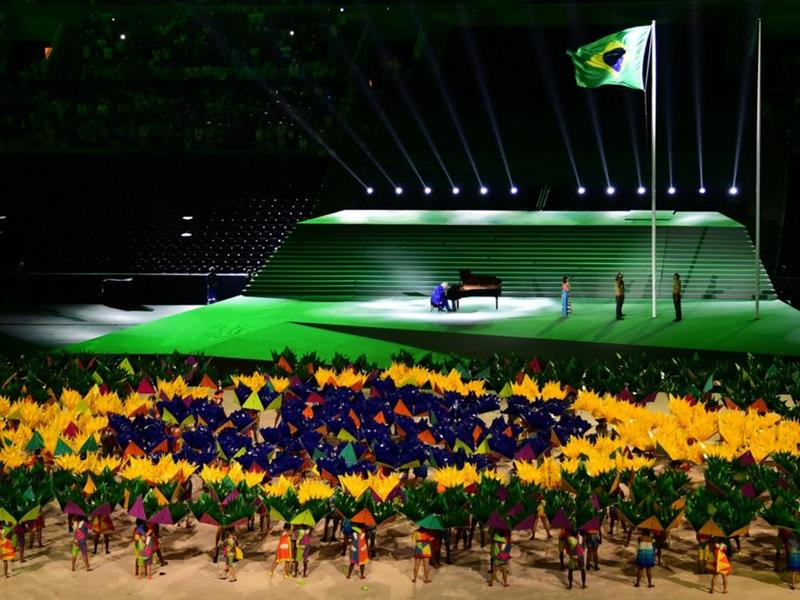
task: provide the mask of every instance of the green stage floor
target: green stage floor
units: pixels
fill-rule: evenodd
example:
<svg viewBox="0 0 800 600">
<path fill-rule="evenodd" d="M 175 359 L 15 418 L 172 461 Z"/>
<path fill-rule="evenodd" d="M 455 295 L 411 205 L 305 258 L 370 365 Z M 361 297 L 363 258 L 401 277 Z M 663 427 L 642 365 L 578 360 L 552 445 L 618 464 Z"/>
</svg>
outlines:
<svg viewBox="0 0 800 600">
<path fill-rule="evenodd" d="M 639 351 L 662 354 L 691 351 L 715 353 L 758 353 L 800 356 L 800 312 L 778 300 L 761 302 L 761 320 L 753 320 L 753 302 L 701 300 L 683 303 L 684 321 L 674 324 L 671 301 L 659 302 L 659 318 L 650 319 L 650 302 L 626 302 L 624 321 L 615 321 L 613 301 L 576 301 L 575 314 L 565 319 L 560 317 L 560 301 L 548 298 L 501 298 L 499 310 L 494 310 L 494 299 L 471 298 L 463 301 L 460 313 L 430 313 L 426 297 L 410 296 L 347 302 L 323 302 L 270 298 L 238 297 L 213 305 L 192 310 L 66 347 L 68 351 L 116 354 L 192 353 L 199 352 L 212 356 L 255 360 L 269 358 L 271 351 L 289 347 L 299 354 L 314 351 L 327 360 L 337 352 L 353 357 L 363 354 L 382 365 L 388 363 L 392 354 L 404 347 L 418 356 L 428 352 L 436 354 L 456 353 L 472 356 L 486 356 L 496 352 L 542 353 L 553 356 L 601 356 L 616 352 Z"/>
</svg>

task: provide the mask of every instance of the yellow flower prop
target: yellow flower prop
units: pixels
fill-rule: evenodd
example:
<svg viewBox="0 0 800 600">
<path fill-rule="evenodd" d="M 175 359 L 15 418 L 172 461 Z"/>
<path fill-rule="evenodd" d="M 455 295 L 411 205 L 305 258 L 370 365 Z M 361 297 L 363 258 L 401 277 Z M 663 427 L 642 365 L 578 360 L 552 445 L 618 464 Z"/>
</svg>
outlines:
<svg viewBox="0 0 800 600">
<path fill-rule="evenodd" d="M 439 489 L 446 489 L 462 485 L 466 487 L 478 482 L 480 478 L 474 465 L 469 463 L 465 463 L 464 467 L 460 469 L 452 466 L 448 466 L 434 471 L 430 473 L 429 477 L 432 481 L 436 482 Z"/>
<path fill-rule="evenodd" d="M 22 446 L 15 446 L 0 447 L 0 465 L 4 465 L 6 469 L 15 469 L 25 465 L 28 461 L 28 456 Z"/>
<path fill-rule="evenodd" d="M 334 494 L 334 489 L 326 482 L 322 480 L 310 479 L 306 479 L 300 483 L 297 490 L 298 496 L 298 500 L 301 505 L 313 500 L 326 500 Z"/>
<path fill-rule="evenodd" d="M 11 407 L 11 401 L 7 397 L 0 395 L 0 418 L 4 418 L 10 413 Z"/>
<path fill-rule="evenodd" d="M 290 383 L 290 378 L 275 377 L 271 377 L 270 382 L 275 392 L 281 393 L 287 389 Z"/>
<path fill-rule="evenodd" d="M 543 488 L 550 489 L 560 488 L 561 484 L 561 466 L 559 462 L 554 459 L 548 457 L 543 459 L 540 465 L 534 462 L 521 461 L 515 460 L 513 464 L 519 477 L 523 482 L 535 484 Z"/>
<path fill-rule="evenodd" d="M 289 489 L 294 489 L 293 483 L 282 475 L 276 480 L 274 480 L 269 483 L 262 486 L 262 488 L 267 496 L 272 497 L 282 497 L 287 493 Z"/>
<path fill-rule="evenodd" d="M 102 473 L 107 469 L 113 472 L 120 468 L 122 458 L 113 456 L 105 457 L 99 457 L 99 455 L 95 455 L 91 461 L 87 460 L 88 465 L 91 472 L 98 475 Z"/>
<path fill-rule="evenodd" d="M 529 401 L 533 401 L 541 397 L 541 390 L 537 382 L 525 374 L 522 381 L 519 383 L 511 383 L 511 387 L 512 395 L 521 396 L 526 397 Z"/>
<path fill-rule="evenodd" d="M 170 399 L 176 396 L 183 398 L 187 397 L 191 394 L 182 376 L 178 376 L 177 378 L 171 381 L 166 381 L 159 379 L 157 381 L 157 389 L 159 393 L 164 393 Z"/>
<path fill-rule="evenodd" d="M 235 387 L 239 385 L 240 383 L 244 385 L 254 392 L 260 391 L 266 384 L 266 378 L 260 373 L 254 371 L 252 375 L 235 375 L 231 378 Z"/>
<path fill-rule="evenodd" d="M 388 497 L 400 483 L 401 478 L 399 472 L 393 472 L 388 475 L 374 474 L 369 478 L 369 486 L 372 490 L 380 499 L 380 500 L 385 502 Z"/>
<path fill-rule="evenodd" d="M 209 465 L 204 465 L 202 470 L 200 476 L 206 483 L 213 484 L 221 482 L 224 479 L 228 472 L 227 467 L 216 467 Z"/>
<path fill-rule="evenodd" d="M 235 485 L 243 483 L 249 488 L 255 487 L 261 484 L 264 478 L 264 472 L 245 472 L 240 463 L 236 461 L 232 461 L 228 472 L 228 476 Z"/>
<path fill-rule="evenodd" d="M 56 457 L 54 461 L 56 466 L 61 469 L 72 472 L 76 474 L 80 474 L 84 472 L 88 469 L 88 463 L 90 459 L 87 456 L 87 460 L 82 460 L 79 455 L 72 454 L 70 455 L 64 455 Z"/>
<path fill-rule="evenodd" d="M 339 476 L 339 481 L 346 492 L 355 498 L 359 498 L 370 486 L 370 480 L 361 476 L 356 474 Z"/>
<path fill-rule="evenodd" d="M 508 473 L 504 472 L 497 471 L 496 469 L 486 469 L 480 473 L 480 477 L 481 481 L 486 480 L 495 480 L 499 482 L 503 485 L 507 485 L 509 481 L 509 477 Z"/>
</svg>

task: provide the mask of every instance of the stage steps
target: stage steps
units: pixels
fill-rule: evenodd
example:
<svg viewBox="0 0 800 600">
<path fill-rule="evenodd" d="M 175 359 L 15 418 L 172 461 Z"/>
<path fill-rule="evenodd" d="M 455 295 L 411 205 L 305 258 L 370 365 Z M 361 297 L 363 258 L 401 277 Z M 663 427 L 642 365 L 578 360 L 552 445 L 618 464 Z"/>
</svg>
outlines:
<svg viewBox="0 0 800 600">
<path fill-rule="evenodd" d="M 562 275 L 570 276 L 575 297 L 612 298 L 614 277 L 619 270 L 625 274 L 628 299 L 651 297 L 650 228 L 641 224 L 599 225 L 501 225 L 421 224 L 320 223 L 314 220 L 301 223 L 280 248 L 263 266 L 244 293 L 251 296 L 335 300 L 346 300 L 373 297 L 427 294 L 439 281 L 457 282 L 459 269 L 469 269 L 478 274 L 493 274 L 503 279 L 503 296 L 530 297 L 558 297 Z M 673 272 L 681 273 L 685 299 L 753 299 L 754 290 L 754 248 L 745 228 L 741 225 L 709 226 L 700 218 L 695 226 L 661 224 L 657 229 L 657 295 L 662 298 L 671 297 Z M 775 292 L 765 269 L 761 266 L 761 298 L 775 298 Z"/>
</svg>

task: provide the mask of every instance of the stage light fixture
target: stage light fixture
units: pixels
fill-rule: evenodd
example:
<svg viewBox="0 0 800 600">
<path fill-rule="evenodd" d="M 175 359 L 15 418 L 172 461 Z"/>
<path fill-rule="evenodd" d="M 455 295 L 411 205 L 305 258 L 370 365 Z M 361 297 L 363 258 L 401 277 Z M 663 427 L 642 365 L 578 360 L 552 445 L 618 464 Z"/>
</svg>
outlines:
<svg viewBox="0 0 800 600">
<path fill-rule="evenodd" d="M 374 190 L 373 187 L 369 186 L 367 187 L 366 188 L 366 193 L 369 195 L 373 194 Z"/>
<path fill-rule="evenodd" d="M 518 192 L 518 188 L 516 186 L 512 186 L 510 189 L 510 193 L 515 196 Z"/>
<path fill-rule="evenodd" d="M 399 186 L 395 187 L 395 194 L 397 195 L 401 195 L 403 192 L 403 188 Z"/>
<path fill-rule="evenodd" d="M 706 192 L 706 188 L 704 187 L 700 187 L 698 191 L 700 193 L 698 194 L 704 195 Z"/>
<path fill-rule="evenodd" d="M 184 215 L 183 217 L 182 215 L 182 220 L 187 221 L 191 221 L 193 218 L 193 216 L 189 215 Z"/>
<path fill-rule="evenodd" d="M 295 31 L 294 30 L 290 30 L 289 33 L 290 36 L 294 36 L 295 35 Z"/>
<path fill-rule="evenodd" d="M 452 188 L 452 194 L 454 195 L 458 195 L 460 192 L 460 188 L 456 186 Z"/>
<path fill-rule="evenodd" d="M 488 188 L 485 186 L 481 186 L 480 189 L 480 194 L 483 195 L 484 195 L 488 194 Z"/>
<path fill-rule="evenodd" d="M 580 195 L 582 195 L 586 193 L 586 188 L 582 186 L 579 186 L 577 189 L 577 193 Z"/>
<path fill-rule="evenodd" d="M 739 190 L 738 189 L 735 185 L 734 185 L 730 187 L 728 191 L 729 195 L 737 195 Z"/>
<path fill-rule="evenodd" d="M 615 189 L 613 186 L 608 186 L 606 189 L 606 193 L 610 196 L 614 194 L 616 190 Z"/>
<path fill-rule="evenodd" d="M 181 237 L 187 238 L 192 236 L 193 235 L 189 232 L 183 232 L 181 235 Z"/>
<path fill-rule="evenodd" d="M 120 34 L 119 38 L 123 41 L 126 40 L 126 34 L 122 33 L 124 34 Z"/>
<path fill-rule="evenodd" d="M 667 191 L 667 192 L 669 195 L 673 195 L 676 193 L 676 189 L 674 186 L 670 186 Z"/>
<path fill-rule="evenodd" d="M 642 186 L 639 186 L 637 189 L 637 193 L 640 195 L 644 195 L 646 193 L 646 189 Z"/>
<path fill-rule="evenodd" d="M 430 195 L 432 192 L 432 188 L 428 186 L 426 186 L 425 185 L 424 190 L 425 195 Z"/>
</svg>

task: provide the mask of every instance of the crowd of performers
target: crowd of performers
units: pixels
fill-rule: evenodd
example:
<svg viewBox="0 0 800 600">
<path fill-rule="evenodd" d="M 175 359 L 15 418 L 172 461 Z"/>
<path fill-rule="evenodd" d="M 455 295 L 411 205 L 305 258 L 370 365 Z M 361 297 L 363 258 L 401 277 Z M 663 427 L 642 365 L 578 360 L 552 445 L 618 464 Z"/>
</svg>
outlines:
<svg viewBox="0 0 800 600">
<path fill-rule="evenodd" d="M 340 545 L 339 555 L 348 557 L 347 580 L 355 574 L 362 580 L 366 578 L 368 562 L 376 555 L 376 527 L 353 522 L 333 510 L 326 516 L 321 541 Z M 591 529 L 560 528 L 557 535 L 559 569 L 566 573 L 565 586 L 571 590 L 578 572 L 581 588 L 587 588 L 587 571 L 600 569 L 599 548 L 603 541 L 603 532 L 599 526 Z M 447 545 L 447 562 L 450 563 L 450 545 L 453 540 L 455 550 L 462 541 L 464 549 L 471 549 L 476 525 L 455 531 L 417 527 L 412 533 L 413 553 L 412 582 L 417 582 L 421 569 L 424 583 L 431 583 L 431 567 L 438 568 L 442 562 L 442 548 Z M 665 531 L 633 528 L 619 518 L 614 508 L 610 507 L 607 534 L 613 536 L 615 525 L 621 531 L 626 547 L 635 535 L 635 588 L 646 582 L 647 588 L 653 588 L 653 567 L 662 565 L 662 550 L 669 547 L 669 537 Z M 294 525 L 284 523 L 268 575 L 273 576 L 280 566 L 283 578 L 307 577 L 314 527 L 308 524 Z M 71 571 L 80 566 L 91 572 L 90 554 L 97 554 L 101 541 L 106 554 L 110 554 L 109 539 L 116 529 L 109 514 L 89 519 L 68 517 L 67 524 L 70 533 Z M 731 554 L 741 549 L 739 536 L 728 539 L 697 533 L 697 574 L 710 574 L 710 593 L 716 591 L 719 579 L 722 593 L 728 593 L 728 576 L 732 573 Z M 130 536 L 133 560 L 133 576 L 138 579 L 152 579 L 156 560 L 158 570 L 168 565 L 162 554 L 159 525 L 137 519 Z M 10 563 L 17 558 L 24 564 L 26 539 L 30 550 L 36 545 L 41 549 L 44 520 L 42 516 L 20 527 L 0 526 L 0 553 L 6 578 L 10 577 Z M 488 586 L 499 582 L 506 588 L 509 584 L 512 543 L 511 530 L 489 529 L 488 534 Z M 235 527 L 219 527 L 216 532 L 215 544 L 210 553 L 214 563 L 221 563 L 220 578 L 233 582 L 237 580 L 235 566 L 244 556 Z M 780 528 L 775 556 L 776 572 L 783 560 L 790 575 L 790 588 L 795 590 L 800 569 L 800 533 Z M 537 522 L 541 522 L 548 540 L 555 537 L 542 510 L 537 516 L 529 538 L 535 539 Z M 261 513 L 259 529 L 263 536 L 270 532 L 269 513 Z M 247 529 L 255 530 L 255 519 L 251 517 Z M 481 547 L 485 545 L 484 530 L 480 528 Z M 187 516 L 185 526 L 191 526 Z"/>
</svg>

